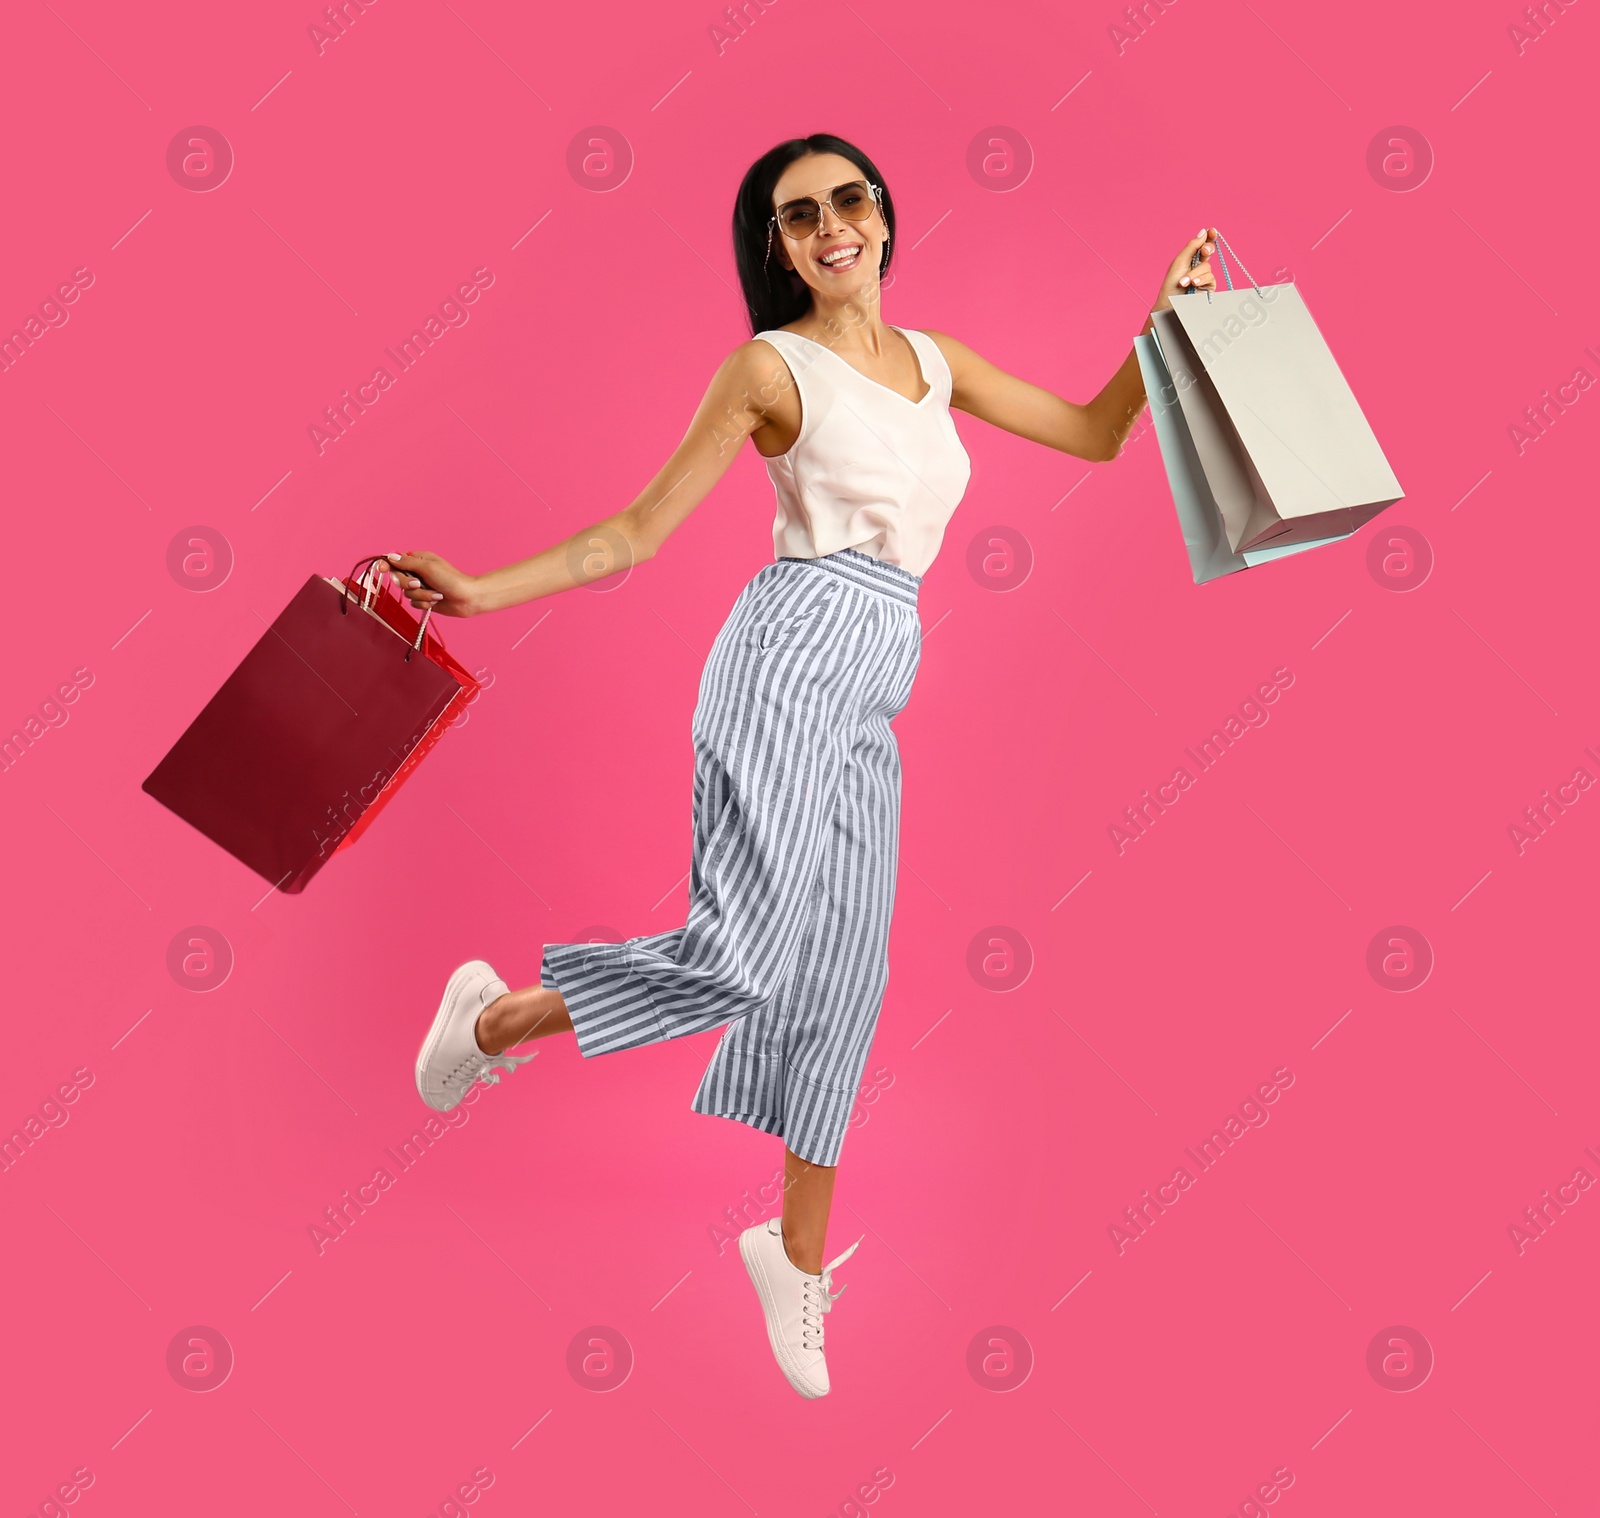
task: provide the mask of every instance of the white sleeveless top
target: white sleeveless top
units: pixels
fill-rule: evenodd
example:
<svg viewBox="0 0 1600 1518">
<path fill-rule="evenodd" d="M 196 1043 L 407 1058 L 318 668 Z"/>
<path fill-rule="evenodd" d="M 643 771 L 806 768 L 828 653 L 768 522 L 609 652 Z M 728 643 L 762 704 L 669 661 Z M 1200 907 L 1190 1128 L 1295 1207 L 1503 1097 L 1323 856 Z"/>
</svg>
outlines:
<svg viewBox="0 0 1600 1518">
<path fill-rule="evenodd" d="M 895 328 L 913 345 L 928 392 L 917 403 L 864 375 L 825 345 L 795 333 L 773 329 L 755 334 L 782 354 L 794 379 L 802 408 L 801 431 L 788 452 L 765 460 L 778 500 L 773 534 L 775 557 L 815 558 L 849 547 L 922 576 L 938 554 L 945 527 L 969 484 L 971 464 L 950 417 L 951 372 L 937 344 L 923 332 Z"/>
</svg>

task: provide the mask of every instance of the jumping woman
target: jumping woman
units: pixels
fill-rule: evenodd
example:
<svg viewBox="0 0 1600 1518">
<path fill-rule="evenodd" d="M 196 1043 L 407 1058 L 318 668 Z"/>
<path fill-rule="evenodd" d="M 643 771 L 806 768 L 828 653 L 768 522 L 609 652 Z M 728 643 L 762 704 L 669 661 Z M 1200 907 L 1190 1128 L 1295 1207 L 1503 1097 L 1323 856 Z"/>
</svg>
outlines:
<svg viewBox="0 0 1600 1518">
<path fill-rule="evenodd" d="M 919 587 L 971 475 L 950 411 L 953 407 L 1019 436 L 1088 461 L 1114 460 L 1146 399 L 1132 351 L 1093 400 L 1080 406 L 999 369 L 947 334 L 891 327 L 881 318 L 880 278 L 890 265 L 896 211 L 882 172 L 850 142 L 820 133 L 779 143 L 745 173 L 733 214 L 734 252 L 753 337 L 721 362 L 683 440 L 631 505 L 562 543 L 488 574 L 469 575 L 430 551 L 389 556 L 391 576 L 416 608 L 467 618 L 589 584 L 597 544 L 607 549 L 608 573 L 649 560 L 726 473 L 747 437 L 764 458 L 777 495 L 774 556 L 741 590 L 707 657 L 693 719 L 693 837 L 686 926 L 613 944 L 544 944 L 540 983 L 514 992 L 487 962 L 472 960 L 454 971 L 416 1063 L 416 1087 L 430 1108 L 450 1111 L 479 1077 L 493 1083 L 528 1059 L 509 1052 L 532 1039 L 572 1033 L 585 1057 L 725 1028 L 691 1106 L 780 1137 L 786 1145 L 782 1215 L 744 1231 L 739 1242 L 779 1368 L 802 1397 L 828 1393 L 823 1324 L 835 1298 L 831 1274 L 860 1244 L 822 1263 L 839 1154 L 888 981 L 887 947 L 896 882 L 901 772 L 892 719 L 906 706 L 920 659 Z M 1185 289 L 1212 289 L 1212 230 L 1202 229 L 1170 264 L 1153 311 Z"/>
</svg>

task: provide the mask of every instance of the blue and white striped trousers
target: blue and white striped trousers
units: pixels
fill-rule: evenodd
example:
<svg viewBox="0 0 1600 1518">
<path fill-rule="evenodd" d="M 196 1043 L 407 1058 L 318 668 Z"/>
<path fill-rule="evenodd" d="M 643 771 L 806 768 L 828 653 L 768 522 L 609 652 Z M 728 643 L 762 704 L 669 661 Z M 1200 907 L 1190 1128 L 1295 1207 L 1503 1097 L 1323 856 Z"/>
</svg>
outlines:
<svg viewBox="0 0 1600 1518">
<path fill-rule="evenodd" d="M 687 925 L 617 944 L 546 944 L 540 983 L 561 990 L 585 1057 L 631 1048 L 727 1025 L 691 1105 L 695 1112 L 729 1118 L 781 1137 L 798 1156 L 818 1165 L 836 1164 L 888 981 L 887 946 L 896 884 L 901 768 L 891 721 L 906 705 L 920 659 L 919 576 L 850 548 L 818 559 L 783 558 L 764 566 L 741 591 L 707 658 L 693 721 L 694 813 Z"/>
</svg>

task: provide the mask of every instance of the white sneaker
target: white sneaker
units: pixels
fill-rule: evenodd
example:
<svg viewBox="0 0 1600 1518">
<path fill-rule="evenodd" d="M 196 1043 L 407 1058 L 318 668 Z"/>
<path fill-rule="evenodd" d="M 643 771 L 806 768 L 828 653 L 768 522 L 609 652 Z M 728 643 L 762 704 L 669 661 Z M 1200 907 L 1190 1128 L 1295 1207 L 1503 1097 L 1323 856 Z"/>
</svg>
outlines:
<svg viewBox="0 0 1600 1518">
<path fill-rule="evenodd" d="M 424 1102 L 436 1111 L 449 1111 L 458 1105 L 473 1082 L 481 1077 L 489 1084 L 499 1083 L 501 1068 L 510 1073 L 536 1056 L 489 1055 L 478 1046 L 475 1029 L 479 1015 L 510 988 L 485 961 L 475 959 L 460 966 L 449 979 L 439 1010 L 416 1061 L 415 1074 L 417 1088 Z"/>
<path fill-rule="evenodd" d="M 781 1218 L 775 1217 L 740 1233 L 740 1252 L 763 1308 L 769 1341 L 778 1365 L 794 1389 L 807 1399 L 826 1395 L 831 1388 L 824 1354 L 824 1316 L 843 1292 L 830 1293 L 833 1269 L 848 1260 L 863 1240 L 859 1239 L 815 1275 L 800 1271 L 788 1258 L 782 1235 Z"/>
</svg>

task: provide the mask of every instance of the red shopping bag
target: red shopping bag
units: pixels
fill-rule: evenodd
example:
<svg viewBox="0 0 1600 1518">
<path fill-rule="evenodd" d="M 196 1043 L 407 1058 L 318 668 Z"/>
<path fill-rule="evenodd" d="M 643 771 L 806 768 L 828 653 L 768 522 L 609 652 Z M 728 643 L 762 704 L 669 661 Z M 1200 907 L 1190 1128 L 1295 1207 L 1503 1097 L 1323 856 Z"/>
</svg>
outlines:
<svg viewBox="0 0 1600 1518">
<path fill-rule="evenodd" d="M 418 623 L 382 579 L 382 555 L 364 560 L 343 580 L 311 576 L 147 779 L 142 789 L 286 894 L 300 893 L 332 854 L 354 842 L 479 690 L 479 683 L 427 629 L 431 608 Z"/>
</svg>

